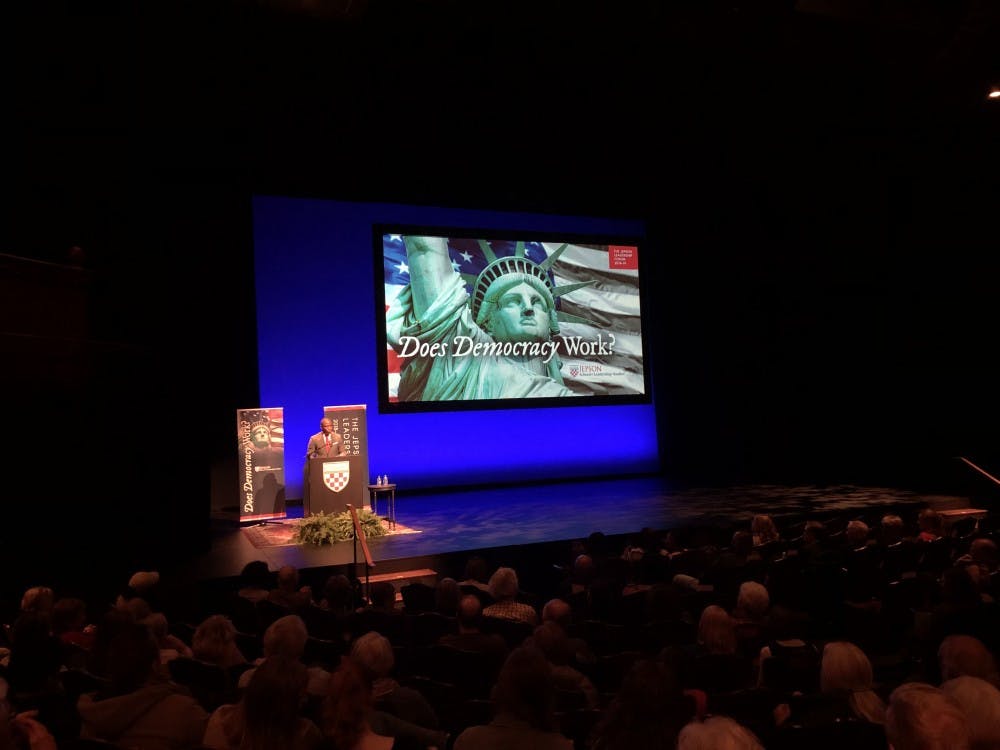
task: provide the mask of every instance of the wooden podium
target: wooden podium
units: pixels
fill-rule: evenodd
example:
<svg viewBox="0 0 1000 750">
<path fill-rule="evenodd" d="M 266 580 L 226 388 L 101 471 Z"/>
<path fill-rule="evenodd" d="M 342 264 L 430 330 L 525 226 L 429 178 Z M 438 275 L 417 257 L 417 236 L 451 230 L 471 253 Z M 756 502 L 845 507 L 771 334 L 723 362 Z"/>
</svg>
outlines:
<svg viewBox="0 0 1000 750">
<path fill-rule="evenodd" d="M 315 514 L 321 511 L 328 515 L 345 512 L 347 503 L 356 508 L 363 507 L 368 503 L 367 492 L 368 479 L 366 475 L 367 467 L 364 457 L 357 455 L 348 455 L 329 458 L 318 457 L 308 459 L 309 512 Z"/>
</svg>

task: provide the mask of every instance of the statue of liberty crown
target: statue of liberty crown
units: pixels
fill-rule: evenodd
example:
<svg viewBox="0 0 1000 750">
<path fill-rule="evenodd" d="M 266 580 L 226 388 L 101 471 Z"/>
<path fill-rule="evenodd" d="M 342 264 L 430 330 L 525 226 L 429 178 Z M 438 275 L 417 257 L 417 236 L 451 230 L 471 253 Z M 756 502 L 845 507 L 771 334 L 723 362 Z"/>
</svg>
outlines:
<svg viewBox="0 0 1000 750">
<path fill-rule="evenodd" d="M 472 290 L 470 310 L 476 323 L 482 325 L 488 316 L 490 305 L 495 305 L 498 292 L 497 282 L 502 282 L 503 289 L 520 282 L 528 283 L 546 298 L 550 312 L 550 331 L 554 334 L 559 333 L 559 322 L 573 322 L 593 325 L 593 321 L 556 310 L 555 299 L 584 287 L 594 284 L 593 280 L 555 287 L 548 270 L 566 249 L 566 242 L 539 264 L 525 256 L 525 244 L 522 240 L 516 243 L 514 255 L 497 257 L 486 240 L 479 240 L 480 248 L 488 262 L 486 267 L 476 276 L 469 274 L 461 274 Z"/>
</svg>

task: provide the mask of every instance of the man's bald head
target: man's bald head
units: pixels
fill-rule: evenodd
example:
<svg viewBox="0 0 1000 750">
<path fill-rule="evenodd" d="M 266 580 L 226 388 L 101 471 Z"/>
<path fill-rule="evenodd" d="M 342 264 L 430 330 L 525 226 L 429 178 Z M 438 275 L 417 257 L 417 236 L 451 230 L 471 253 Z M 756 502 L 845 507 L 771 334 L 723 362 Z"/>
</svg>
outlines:
<svg viewBox="0 0 1000 750">
<path fill-rule="evenodd" d="M 477 596 L 470 594 L 466 594 L 460 599 L 457 611 L 458 624 L 464 628 L 473 628 L 477 627 L 482 608 L 481 600 Z"/>
<path fill-rule="evenodd" d="M 547 601 L 542 610 L 542 622 L 554 622 L 566 628 L 571 624 L 572 610 L 568 602 L 559 598 L 555 598 Z"/>
</svg>

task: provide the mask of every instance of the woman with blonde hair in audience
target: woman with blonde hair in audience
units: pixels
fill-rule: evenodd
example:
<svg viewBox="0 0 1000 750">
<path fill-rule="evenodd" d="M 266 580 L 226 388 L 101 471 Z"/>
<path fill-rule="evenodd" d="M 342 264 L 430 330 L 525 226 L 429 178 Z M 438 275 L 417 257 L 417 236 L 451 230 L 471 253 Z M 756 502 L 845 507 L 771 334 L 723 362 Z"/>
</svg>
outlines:
<svg viewBox="0 0 1000 750">
<path fill-rule="evenodd" d="M 724 716 L 713 716 L 701 722 L 691 722 L 682 729 L 678 738 L 677 750 L 764 750 L 763 746 L 754 733 L 731 718 Z"/>
<path fill-rule="evenodd" d="M 873 689 L 873 671 L 871 663 L 864 651 L 854 644 L 846 641 L 831 641 L 824 646 L 820 666 L 820 695 L 803 696 L 789 704 L 780 704 L 774 711 L 776 723 L 782 724 L 791 719 L 797 724 L 809 726 L 820 726 L 844 720 L 859 720 L 878 725 L 885 724 L 885 703 Z"/>
<path fill-rule="evenodd" d="M 226 669 L 244 664 L 248 662 L 236 643 L 236 628 L 228 617 L 220 614 L 215 614 L 209 616 L 198 625 L 192 637 L 191 647 L 194 658 L 219 665 Z"/>
</svg>

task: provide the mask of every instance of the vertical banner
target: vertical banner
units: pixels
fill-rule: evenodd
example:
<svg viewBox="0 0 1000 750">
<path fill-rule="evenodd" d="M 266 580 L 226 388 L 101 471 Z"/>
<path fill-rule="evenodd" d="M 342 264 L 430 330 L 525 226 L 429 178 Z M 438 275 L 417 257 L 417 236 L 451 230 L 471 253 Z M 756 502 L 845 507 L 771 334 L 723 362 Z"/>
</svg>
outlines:
<svg viewBox="0 0 1000 750">
<path fill-rule="evenodd" d="M 283 408 L 237 409 L 237 432 L 239 459 L 239 502 L 241 522 L 285 518 L 286 514 L 285 489 Z"/>
<path fill-rule="evenodd" d="M 324 406 L 324 417 L 332 419 L 334 430 L 343 437 L 345 448 L 348 454 L 359 458 L 358 463 L 364 468 L 363 484 L 367 485 L 371 480 L 368 473 L 369 467 L 366 410 L 366 404 L 359 405 L 331 406 Z"/>
</svg>

